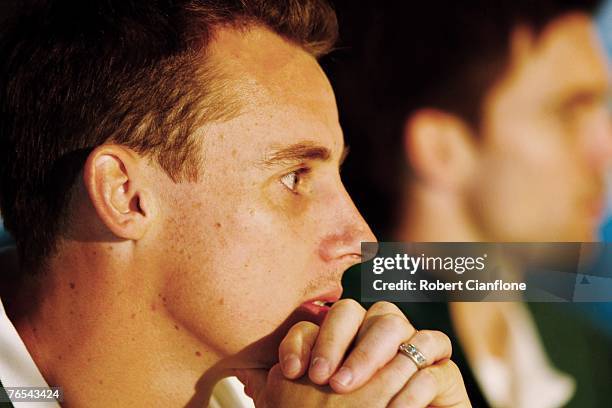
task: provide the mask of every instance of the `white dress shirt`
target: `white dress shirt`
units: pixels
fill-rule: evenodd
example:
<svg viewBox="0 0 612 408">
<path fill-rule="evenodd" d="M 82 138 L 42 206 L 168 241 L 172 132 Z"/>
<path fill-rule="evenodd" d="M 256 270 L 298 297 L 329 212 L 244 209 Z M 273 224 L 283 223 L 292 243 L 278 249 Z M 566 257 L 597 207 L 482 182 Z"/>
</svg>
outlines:
<svg viewBox="0 0 612 408">
<path fill-rule="evenodd" d="M 557 408 L 565 406 L 575 392 L 575 380 L 567 374 L 561 372 L 552 366 L 541 343 L 533 318 L 524 304 L 519 302 L 505 303 L 501 314 L 508 329 L 507 347 L 504 357 L 496 357 L 483 350 L 478 356 L 477 360 L 469 362 L 484 395 L 491 406 L 495 408 Z"/>
</svg>

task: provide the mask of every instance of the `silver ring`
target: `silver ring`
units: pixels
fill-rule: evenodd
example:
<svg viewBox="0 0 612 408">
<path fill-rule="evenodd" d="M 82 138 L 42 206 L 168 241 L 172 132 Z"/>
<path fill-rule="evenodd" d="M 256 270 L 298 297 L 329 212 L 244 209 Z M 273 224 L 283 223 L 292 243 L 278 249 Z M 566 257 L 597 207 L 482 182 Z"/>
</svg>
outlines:
<svg viewBox="0 0 612 408">
<path fill-rule="evenodd" d="M 402 343 L 399 347 L 398 351 L 409 358 L 414 362 L 418 369 L 424 368 L 427 364 L 427 360 L 423 354 L 411 343 Z"/>
</svg>

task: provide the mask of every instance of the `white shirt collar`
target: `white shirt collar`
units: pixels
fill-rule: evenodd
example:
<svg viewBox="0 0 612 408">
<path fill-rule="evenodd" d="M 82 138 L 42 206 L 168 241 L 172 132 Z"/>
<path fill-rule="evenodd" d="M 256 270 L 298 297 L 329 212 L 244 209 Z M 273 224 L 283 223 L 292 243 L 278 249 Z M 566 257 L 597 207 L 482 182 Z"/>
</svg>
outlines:
<svg viewBox="0 0 612 408">
<path fill-rule="evenodd" d="M 4 387 L 49 387 L 32 358 L 14 326 L 6 314 L 0 298 L 0 380 Z M 20 402 L 15 406 L 30 408 L 59 408 L 58 402 Z"/>
<path fill-rule="evenodd" d="M 244 385 L 235 377 L 228 377 L 218 382 L 214 389 L 209 404 L 209 408 L 223 408 L 227 407 L 246 408 L 255 408 L 254 401 L 244 393 Z"/>
</svg>

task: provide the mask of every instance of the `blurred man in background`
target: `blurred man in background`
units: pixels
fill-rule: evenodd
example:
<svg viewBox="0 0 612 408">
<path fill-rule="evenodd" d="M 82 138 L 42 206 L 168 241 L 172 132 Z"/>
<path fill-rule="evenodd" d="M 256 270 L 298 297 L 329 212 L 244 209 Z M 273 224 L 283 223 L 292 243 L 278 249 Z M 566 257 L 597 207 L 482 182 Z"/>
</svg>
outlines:
<svg viewBox="0 0 612 408">
<path fill-rule="evenodd" d="M 594 2 L 517 1 L 475 2 L 388 3 L 360 10 L 336 1 L 347 51 L 328 66 L 338 94 L 342 122 L 354 155 L 345 166 L 346 179 L 356 200 L 382 240 L 425 242 L 479 241 L 483 242 L 594 241 L 604 207 L 604 173 L 612 153 L 612 136 L 606 102 L 609 72 L 603 51 L 596 37 L 590 13 Z M 517 303 L 474 304 L 459 303 L 447 305 L 404 305 L 404 311 L 431 319 L 438 315 L 440 328 L 454 331 L 456 357 L 472 369 L 475 378 L 467 378 L 476 407 L 487 403 L 495 407 L 601 407 L 610 402 L 611 362 L 607 340 L 573 313 L 570 305 L 525 305 Z M 350 286 L 358 285 L 356 275 Z"/>
</svg>

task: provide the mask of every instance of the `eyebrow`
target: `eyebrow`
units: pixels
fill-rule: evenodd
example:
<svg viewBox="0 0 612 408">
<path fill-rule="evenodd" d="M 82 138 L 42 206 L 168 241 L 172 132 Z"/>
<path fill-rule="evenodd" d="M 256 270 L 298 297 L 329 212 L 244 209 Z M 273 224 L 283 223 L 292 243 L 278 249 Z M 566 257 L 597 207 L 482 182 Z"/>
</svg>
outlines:
<svg viewBox="0 0 612 408">
<path fill-rule="evenodd" d="M 271 167 L 281 165 L 285 165 L 308 160 L 329 161 L 332 156 L 331 150 L 314 142 L 305 141 L 282 147 L 276 147 L 267 152 L 261 163 L 264 167 Z M 340 160 L 343 161 L 349 149 L 345 147 Z"/>
<path fill-rule="evenodd" d="M 582 105 L 600 101 L 606 102 L 610 96 L 610 89 L 604 86 L 598 87 L 592 86 L 582 90 L 562 96 L 557 104 L 557 107 L 565 110 L 574 108 Z"/>
</svg>

